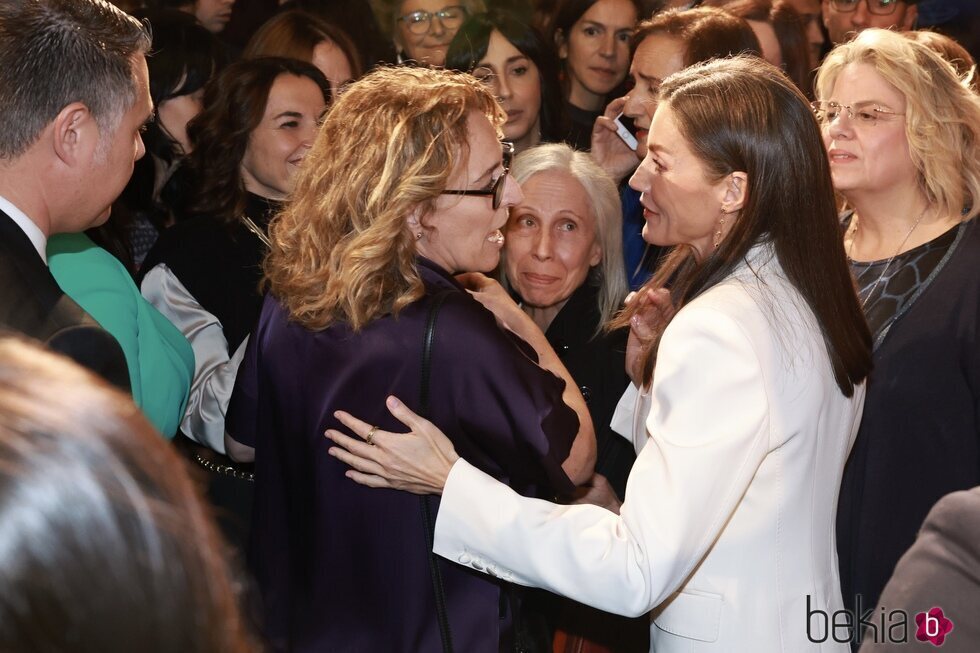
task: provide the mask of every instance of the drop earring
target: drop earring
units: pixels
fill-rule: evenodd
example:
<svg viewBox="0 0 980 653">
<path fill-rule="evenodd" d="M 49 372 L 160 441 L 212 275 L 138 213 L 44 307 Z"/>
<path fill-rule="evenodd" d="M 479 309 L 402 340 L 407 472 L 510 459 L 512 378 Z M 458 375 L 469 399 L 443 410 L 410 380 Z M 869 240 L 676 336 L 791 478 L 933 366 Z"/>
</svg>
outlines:
<svg viewBox="0 0 980 653">
<path fill-rule="evenodd" d="M 713 243 L 714 249 L 718 249 L 719 246 L 723 237 L 723 229 L 725 224 L 726 216 L 723 214 L 721 218 L 719 218 L 717 228 L 714 234 Z"/>
</svg>

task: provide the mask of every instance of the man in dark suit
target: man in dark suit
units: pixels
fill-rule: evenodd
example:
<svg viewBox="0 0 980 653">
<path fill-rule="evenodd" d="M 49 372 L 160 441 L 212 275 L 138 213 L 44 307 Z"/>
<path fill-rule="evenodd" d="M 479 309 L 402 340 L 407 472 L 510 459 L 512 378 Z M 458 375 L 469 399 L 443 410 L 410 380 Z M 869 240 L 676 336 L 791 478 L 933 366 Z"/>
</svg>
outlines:
<svg viewBox="0 0 980 653">
<path fill-rule="evenodd" d="M 130 388 L 126 362 L 118 343 L 60 289 L 46 266 L 45 246 L 49 235 L 81 231 L 106 221 L 111 205 L 129 179 L 135 161 L 145 153 L 139 130 L 153 116 L 144 56 L 151 44 L 146 27 L 104 0 L 4 0 L 0 5 L 0 98 L 0 328 L 36 338 L 123 388 Z"/>
</svg>

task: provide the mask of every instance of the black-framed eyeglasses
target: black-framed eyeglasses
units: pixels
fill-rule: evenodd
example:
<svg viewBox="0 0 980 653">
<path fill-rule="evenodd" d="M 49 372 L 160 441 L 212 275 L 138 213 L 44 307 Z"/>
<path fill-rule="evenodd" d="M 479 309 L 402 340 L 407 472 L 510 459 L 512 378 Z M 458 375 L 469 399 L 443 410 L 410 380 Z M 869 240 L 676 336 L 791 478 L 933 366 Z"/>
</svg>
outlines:
<svg viewBox="0 0 980 653">
<path fill-rule="evenodd" d="M 831 0 L 831 5 L 838 11 L 842 13 L 847 13 L 855 11 L 860 2 L 866 2 L 868 10 L 871 14 L 886 16 L 894 13 L 897 7 L 903 0 Z"/>
<path fill-rule="evenodd" d="M 434 12 L 419 10 L 399 17 L 397 21 L 405 24 L 409 32 L 416 35 L 423 35 L 428 33 L 431 28 L 433 18 L 437 18 L 445 29 L 454 30 L 460 27 L 469 14 L 465 6 L 458 5 L 451 5 Z"/>
<path fill-rule="evenodd" d="M 503 171 L 492 184 L 490 188 L 482 190 L 443 190 L 441 194 L 469 196 L 492 196 L 492 208 L 495 210 L 499 208 L 502 203 L 505 189 L 505 180 L 509 173 L 510 166 L 514 152 L 514 147 L 512 143 L 508 142 L 502 142 L 502 163 Z"/>
<path fill-rule="evenodd" d="M 870 102 L 863 102 L 852 105 L 842 105 L 836 102 L 814 101 L 810 105 L 820 125 L 828 125 L 834 122 L 840 115 L 842 111 L 846 111 L 849 119 L 873 127 L 881 117 L 898 117 L 906 115 L 880 108 L 877 104 Z"/>
</svg>

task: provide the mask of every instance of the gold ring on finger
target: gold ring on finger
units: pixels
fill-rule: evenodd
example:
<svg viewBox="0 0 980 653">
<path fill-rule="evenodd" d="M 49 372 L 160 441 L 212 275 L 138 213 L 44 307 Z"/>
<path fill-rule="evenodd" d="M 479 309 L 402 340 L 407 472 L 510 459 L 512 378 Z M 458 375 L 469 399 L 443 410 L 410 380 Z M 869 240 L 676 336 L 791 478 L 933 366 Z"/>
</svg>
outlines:
<svg viewBox="0 0 980 653">
<path fill-rule="evenodd" d="M 367 434 L 366 439 L 367 444 L 374 446 L 373 438 L 378 429 L 378 426 L 372 426 Z"/>
</svg>

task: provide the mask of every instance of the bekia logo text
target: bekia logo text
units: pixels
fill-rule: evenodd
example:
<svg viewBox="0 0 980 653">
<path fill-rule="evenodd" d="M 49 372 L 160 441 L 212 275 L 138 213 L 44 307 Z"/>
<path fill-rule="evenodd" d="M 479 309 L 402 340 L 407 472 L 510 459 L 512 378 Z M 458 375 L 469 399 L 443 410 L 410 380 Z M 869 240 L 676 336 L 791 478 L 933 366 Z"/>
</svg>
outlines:
<svg viewBox="0 0 980 653">
<path fill-rule="evenodd" d="M 876 613 L 874 607 L 864 610 L 861 595 L 856 595 L 855 612 L 843 609 L 829 613 L 813 606 L 812 597 L 807 594 L 806 609 L 806 630 L 808 641 L 821 644 L 829 639 L 839 643 L 861 642 L 867 640 L 877 643 L 907 643 L 909 639 L 909 617 L 905 610 L 889 610 L 881 606 Z M 921 642 L 927 642 L 937 647 L 942 646 L 946 638 L 953 629 L 953 622 L 945 615 L 941 607 L 934 607 L 914 615 L 915 639 Z"/>
</svg>

